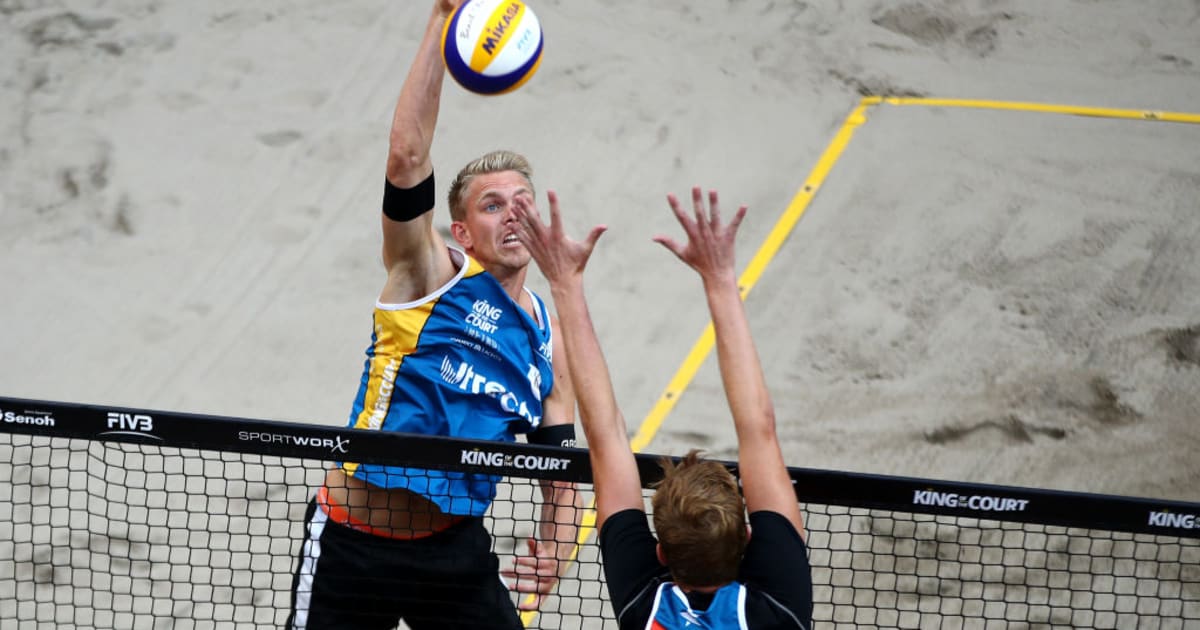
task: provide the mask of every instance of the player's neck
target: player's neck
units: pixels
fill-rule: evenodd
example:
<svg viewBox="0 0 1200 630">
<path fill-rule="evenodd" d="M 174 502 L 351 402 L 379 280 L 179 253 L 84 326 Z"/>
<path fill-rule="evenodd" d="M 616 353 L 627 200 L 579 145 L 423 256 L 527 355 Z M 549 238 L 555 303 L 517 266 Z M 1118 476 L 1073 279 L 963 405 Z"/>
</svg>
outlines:
<svg viewBox="0 0 1200 630">
<path fill-rule="evenodd" d="M 729 582 L 719 585 L 713 586 L 693 587 L 679 582 L 675 582 L 676 586 L 686 593 L 695 593 L 712 594 L 730 583 Z"/>
<path fill-rule="evenodd" d="M 512 300 L 518 304 L 522 304 L 526 276 L 528 268 L 524 267 L 518 270 L 501 269 L 489 270 L 489 272 L 499 283 Z"/>
</svg>

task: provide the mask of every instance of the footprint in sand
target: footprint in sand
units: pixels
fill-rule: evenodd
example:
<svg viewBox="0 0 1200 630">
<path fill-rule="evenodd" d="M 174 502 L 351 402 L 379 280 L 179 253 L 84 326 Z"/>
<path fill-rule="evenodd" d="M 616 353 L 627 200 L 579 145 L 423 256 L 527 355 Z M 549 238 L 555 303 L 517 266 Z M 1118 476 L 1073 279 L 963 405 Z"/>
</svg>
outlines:
<svg viewBox="0 0 1200 630">
<path fill-rule="evenodd" d="M 1196 324 L 1186 328 L 1176 328 L 1163 331 L 1161 341 L 1167 351 L 1168 358 L 1174 363 L 1200 367 L 1200 324 Z"/>
<path fill-rule="evenodd" d="M 916 2 L 892 7 L 873 18 L 872 22 L 878 26 L 909 38 L 923 46 L 958 45 L 978 57 L 987 57 L 995 51 L 999 43 L 1000 34 L 997 25 L 1015 18 L 1013 13 L 999 12 L 982 15 L 959 14 L 945 9 L 931 7 Z"/>
</svg>

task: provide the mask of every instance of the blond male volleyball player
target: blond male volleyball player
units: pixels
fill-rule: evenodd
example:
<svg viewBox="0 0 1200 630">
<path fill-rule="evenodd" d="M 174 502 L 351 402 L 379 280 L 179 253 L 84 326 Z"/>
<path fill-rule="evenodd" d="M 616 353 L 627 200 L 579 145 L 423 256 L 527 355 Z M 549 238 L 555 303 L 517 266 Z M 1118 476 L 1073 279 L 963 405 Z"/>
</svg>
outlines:
<svg viewBox="0 0 1200 630">
<path fill-rule="evenodd" d="M 560 344 L 555 344 L 552 319 L 542 300 L 524 286 L 530 255 L 515 236 L 513 207 L 535 202 L 527 160 L 512 152 L 492 152 L 465 166 L 448 189 L 453 235 L 458 247 L 449 247 L 433 228 L 434 182 L 430 152 L 445 69 L 437 47 L 444 24 L 457 2 L 436 1 L 422 41 L 398 99 L 392 124 L 381 219 L 386 280 L 375 307 L 370 347 L 348 425 L 355 428 L 506 441 L 524 433 L 532 443 L 574 445 L 574 400 Z M 290 628 L 393 628 L 402 618 L 410 628 L 523 628 L 481 518 L 495 496 L 497 476 L 346 462 L 331 469 L 308 510 L 306 538 L 297 565 Z M 513 580 L 525 608 L 536 608 L 555 583 L 573 548 L 580 509 L 572 484 L 543 482 L 543 505 L 536 540 L 505 574 Z"/>
<path fill-rule="evenodd" d="M 692 190 L 693 213 L 686 213 L 673 195 L 667 200 L 688 238 L 684 245 L 662 235 L 655 238 L 700 275 L 715 329 L 719 366 L 738 438 L 738 465 L 744 498 L 734 477 L 719 463 L 700 459 L 694 450 L 676 467 L 668 465 L 652 501 L 657 541 L 647 525 L 639 474 L 585 298 L 582 272 L 604 227 L 595 227 L 582 243 L 565 236 L 556 197 L 550 192 L 550 226 L 543 224 L 531 202 L 519 203 L 520 236 L 549 282 L 559 317 L 595 478 L 597 524 L 609 595 L 621 629 L 807 628 L 811 625 L 812 587 L 800 511 L 776 435 L 773 407 L 740 296 L 735 271 L 734 240 L 747 208 L 743 205 L 728 224 L 721 220 L 716 191 L 709 192 L 707 208 L 700 188 Z"/>
</svg>

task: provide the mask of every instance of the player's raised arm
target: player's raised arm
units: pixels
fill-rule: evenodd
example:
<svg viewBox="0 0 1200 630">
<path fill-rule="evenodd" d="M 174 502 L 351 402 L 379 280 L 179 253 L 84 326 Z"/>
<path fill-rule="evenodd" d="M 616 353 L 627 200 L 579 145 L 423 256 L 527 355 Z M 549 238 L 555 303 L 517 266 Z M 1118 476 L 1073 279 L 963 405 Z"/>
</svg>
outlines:
<svg viewBox="0 0 1200 630">
<path fill-rule="evenodd" d="M 700 274 L 714 325 L 720 373 L 734 421 L 739 444 L 738 464 L 747 510 L 751 513 L 762 510 L 776 511 L 791 522 L 798 532 L 803 532 L 799 506 L 784 462 L 776 433 L 774 409 L 740 295 L 735 268 L 735 237 L 746 210 L 743 205 L 727 224 L 721 220 L 717 191 L 709 191 L 705 208 L 705 196 L 699 187 L 692 189 L 692 212 L 685 211 L 674 194 L 668 196 L 669 205 L 687 235 L 687 243 L 680 244 L 665 235 L 654 238 Z"/>
<path fill-rule="evenodd" d="M 531 206 L 521 205 L 514 211 L 520 227 L 518 234 L 550 284 L 559 320 L 582 424 L 586 438 L 595 481 L 597 528 L 601 528 L 608 517 L 621 510 L 643 507 L 640 477 L 629 443 L 624 420 L 616 401 L 608 368 L 591 320 L 584 291 L 583 272 L 597 241 L 606 228 L 602 226 L 594 227 L 583 242 L 576 241 L 564 234 L 557 195 L 549 191 L 550 225 L 544 225 Z"/>
<path fill-rule="evenodd" d="M 450 261 L 441 238 L 433 229 L 432 212 L 436 198 L 430 153 L 439 110 L 445 67 L 440 51 L 440 41 L 444 25 L 458 4 L 457 0 L 437 0 L 434 4 L 424 34 L 397 101 L 390 131 L 382 221 L 383 237 L 383 262 L 389 273 L 389 281 L 384 301 L 404 301 L 428 293 L 431 284 L 435 285 L 452 274 Z"/>
<path fill-rule="evenodd" d="M 574 554 L 583 506 L 575 482 L 544 479 L 538 481 L 542 497 L 542 504 L 534 537 L 528 540 L 528 554 L 516 557 L 512 567 L 500 573 L 511 580 L 513 590 L 528 595 L 519 601 L 518 609 L 522 611 L 538 610 L 545 597 L 553 591 Z M 561 342 L 554 342 L 553 348 L 554 389 L 543 403 L 542 432 L 552 439 L 551 446 L 574 447 L 575 400 L 569 367 Z M 552 339 L 560 339 L 561 327 L 556 317 L 551 316 Z M 561 430 L 571 426 L 570 433 Z"/>
</svg>

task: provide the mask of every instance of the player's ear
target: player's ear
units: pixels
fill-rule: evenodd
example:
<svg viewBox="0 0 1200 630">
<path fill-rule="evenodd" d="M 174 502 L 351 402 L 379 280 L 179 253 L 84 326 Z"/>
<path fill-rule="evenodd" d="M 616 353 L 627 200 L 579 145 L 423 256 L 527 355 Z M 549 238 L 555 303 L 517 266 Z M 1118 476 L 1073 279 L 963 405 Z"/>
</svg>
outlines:
<svg viewBox="0 0 1200 630">
<path fill-rule="evenodd" d="M 463 222 L 459 221 L 453 221 L 450 225 L 450 230 L 451 234 L 457 243 L 464 248 L 469 250 L 472 246 L 472 240 L 469 232 Z"/>
<path fill-rule="evenodd" d="M 662 566 L 667 566 L 667 562 L 662 547 L 659 542 L 656 546 L 656 555 L 659 562 Z"/>
</svg>

